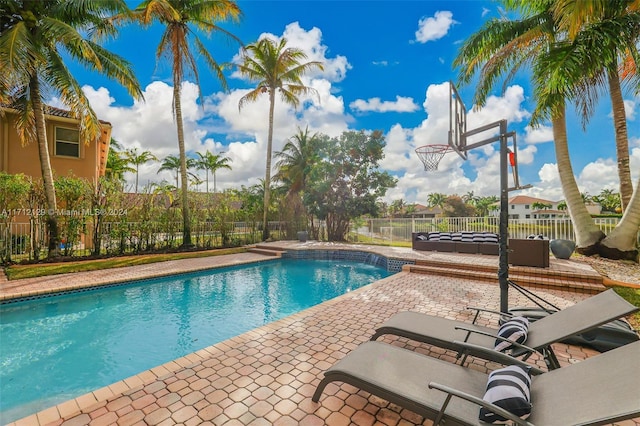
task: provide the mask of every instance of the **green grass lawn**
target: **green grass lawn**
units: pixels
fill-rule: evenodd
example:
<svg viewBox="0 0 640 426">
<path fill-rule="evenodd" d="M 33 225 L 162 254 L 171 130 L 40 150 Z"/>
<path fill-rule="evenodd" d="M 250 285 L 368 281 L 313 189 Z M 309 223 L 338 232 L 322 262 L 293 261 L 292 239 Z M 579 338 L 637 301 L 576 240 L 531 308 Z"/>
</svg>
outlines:
<svg viewBox="0 0 640 426">
<path fill-rule="evenodd" d="M 5 268 L 5 273 L 10 280 L 29 278 L 74 272 L 90 271 L 153 263 L 174 260 L 215 256 L 229 254 L 242 253 L 248 250 L 243 247 L 235 248 L 221 249 L 191 252 L 159 254 L 136 255 L 92 260 L 68 261 L 57 263 L 45 263 L 25 265 L 12 265 Z"/>
</svg>

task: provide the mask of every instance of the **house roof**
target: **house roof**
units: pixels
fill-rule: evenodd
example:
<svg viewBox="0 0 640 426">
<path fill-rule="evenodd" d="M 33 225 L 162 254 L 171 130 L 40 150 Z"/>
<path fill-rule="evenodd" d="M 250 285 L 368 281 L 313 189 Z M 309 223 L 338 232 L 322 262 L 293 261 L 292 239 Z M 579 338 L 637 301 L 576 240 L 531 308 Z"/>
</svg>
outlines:
<svg viewBox="0 0 640 426">
<path fill-rule="evenodd" d="M 531 204 L 535 203 L 548 204 L 554 204 L 557 202 L 544 199 L 538 198 L 522 195 L 518 195 L 509 199 L 509 204 Z"/>
<path fill-rule="evenodd" d="M 44 113 L 47 115 L 64 118 L 77 119 L 77 118 L 73 116 L 69 110 L 66 110 L 45 104 L 44 107 Z M 17 111 L 17 108 L 8 104 L 0 103 L 0 109 L 4 109 Z M 111 123 L 103 120 L 99 120 L 101 124 L 106 124 L 111 126 Z"/>
</svg>

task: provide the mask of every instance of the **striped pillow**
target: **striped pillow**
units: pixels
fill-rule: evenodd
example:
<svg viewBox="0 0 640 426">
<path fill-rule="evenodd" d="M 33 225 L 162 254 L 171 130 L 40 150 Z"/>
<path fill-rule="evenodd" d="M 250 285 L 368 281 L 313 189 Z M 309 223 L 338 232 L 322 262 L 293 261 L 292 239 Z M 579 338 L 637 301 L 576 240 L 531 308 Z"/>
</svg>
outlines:
<svg viewBox="0 0 640 426">
<path fill-rule="evenodd" d="M 510 341 L 522 344 L 526 341 L 528 332 L 529 322 L 527 318 L 522 316 L 516 316 L 502 324 L 498 331 L 497 335 Z M 512 348 L 513 346 L 510 342 L 496 339 L 495 346 L 495 350 L 502 352 Z"/>
<path fill-rule="evenodd" d="M 528 368 L 524 368 L 520 366 L 513 365 L 491 372 L 489 376 L 484 400 L 506 410 L 518 417 L 525 419 L 530 415 L 532 407 L 530 397 L 531 378 Z M 480 408 L 479 420 L 490 423 L 508 423 L 508 420 L 484 407 Z"/>
</svg>

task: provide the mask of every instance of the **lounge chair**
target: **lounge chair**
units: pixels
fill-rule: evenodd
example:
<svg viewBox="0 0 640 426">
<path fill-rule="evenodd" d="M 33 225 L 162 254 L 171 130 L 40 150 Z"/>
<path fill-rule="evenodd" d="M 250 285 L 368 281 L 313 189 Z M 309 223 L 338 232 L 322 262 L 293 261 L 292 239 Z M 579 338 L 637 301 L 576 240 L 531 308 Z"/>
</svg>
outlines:
<svg viewBox="0 0 640 426">
<path fill-rule="evenodd" d="M 511 355 L 527 358 L 536 351 L 542 354 L 549 370 L 560 368 L 559 363 L 551 345 L 636 311 L 639 309 L 622 298 L 610 289 L 531 323 L 529 327 L 527 341 L 522 345 L 514 344 L 516 348 Z M 495 345 L 498 330 L 474 324 L 480 311 L 493 312 L 484 309 L 472 308 L 477 310 L 473 323 L 452 320 L 415 312 L 402 312 L 393 316 L 377 329 L 371 340 L 375 340 L 382 335 L 391 334 L 451 350 L 458 351 L 460 357 L 460 347 L 455 341 L 467 342 L 492 349 Z"/>
<path fill-rule="evenodd" d="M 480 405 L 490 409 L 520 425 L 566 426 L 571 425 L 601 425 L 640 416 L 640 395 L 638 391 L 638 378 L 640 374 L 640 342 L 635 342 L 575 364 L 532 377 L 531 392 L 532 409 L 530 417 L 524 421 L 482 400 L 487 385 L 488 375 L 478 371 L 384 343 L 376 342 L 365 342 L 326 371 L 312 398 L 317 403 L 327 383 L 337 381 L 347 383 L 434 421 L 435 426 L 444 420 L 446 425 L 487 425 L 479 420 Z M 517 359 L 508 357 L 512 363 L 523 363 Z"/>
</svg>

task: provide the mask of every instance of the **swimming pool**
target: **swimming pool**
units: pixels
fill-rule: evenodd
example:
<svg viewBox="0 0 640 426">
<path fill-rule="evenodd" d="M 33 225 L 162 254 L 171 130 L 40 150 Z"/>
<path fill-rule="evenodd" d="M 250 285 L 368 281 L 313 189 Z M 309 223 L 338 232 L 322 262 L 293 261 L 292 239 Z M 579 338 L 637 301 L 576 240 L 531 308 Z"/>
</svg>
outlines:
<svg viewBox="0 0 640 426">
<path fill-rule="evenodd" d="M 110 384 L 322 302 L 390 275 L 385 269 L 362 263 L 342 260 L 302 260 L 282 259 L 255 264 L 225 268 L 47 297 L 36 300 L 15 302 L 0 306 L 0 334 L 2 338 L 0 354 L 0 422 L 4 424 Z"/>
</svg>

